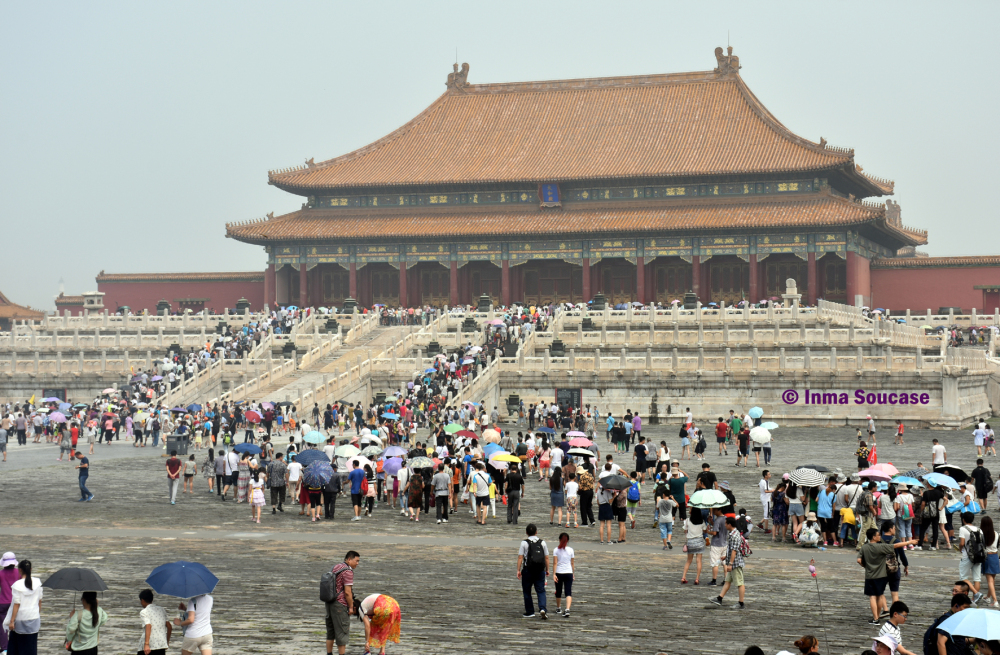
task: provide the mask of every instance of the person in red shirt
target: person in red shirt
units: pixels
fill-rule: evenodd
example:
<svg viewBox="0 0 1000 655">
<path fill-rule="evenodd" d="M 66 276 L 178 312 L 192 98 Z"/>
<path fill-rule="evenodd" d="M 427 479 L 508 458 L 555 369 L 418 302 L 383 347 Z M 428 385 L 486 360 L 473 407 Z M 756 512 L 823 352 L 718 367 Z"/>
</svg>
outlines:
<svg viewBox="0 0 1000 655">
<path fill-rule="evenodd" d="M 177 456 L 177 450 L 172 450 L 169 457 L 166 461 L 166 468 L 168 475 L 168 488 L 171 505 L 176 504 L 176 497 L 180 482 L 180 474 L 182 466 L 182 462 Z"/>
<path fill-rule="evenodd" d="M 71 441 L 74 452 L 77 446 L 79 435 L 79 425 L 74 421 L 71 425 Z"/>
<path fill-rule="evenodd" d="M 901 420 L 897 419 L 897 430 L 895 438 L 895 444 L 903 445 L 903 438 L 905 427 Z"/>
<path fill-rule="evenodd" d="M 721 416 L 719 418 L 715 429 L 720 455 L 724 454 L 728 456 L 727 443 L 726 445 L 727 438 L 728 426 Z"/>
</svg>

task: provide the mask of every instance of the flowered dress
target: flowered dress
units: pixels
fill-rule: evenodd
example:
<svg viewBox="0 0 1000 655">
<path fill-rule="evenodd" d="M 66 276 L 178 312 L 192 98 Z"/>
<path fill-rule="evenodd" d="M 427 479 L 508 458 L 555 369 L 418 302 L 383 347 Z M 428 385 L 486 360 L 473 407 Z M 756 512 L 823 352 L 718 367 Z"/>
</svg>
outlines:
<svg viewBox="0 0 1000 655">
<path fill-rule="evenodd" d="M 391 597 L 383 594 L 377 596 L 373 603 L 370 634 L 366 644 L 368 648 L 383 648 L 388 641 L 399 643 L 401 622 L 401 613 L 398 603 Z M 373 601 L 370 596 L 364 600 L 363 605 Z"/>
<path fill-rule="evenodd" d="M 773 494 L 772 515 L 774 525 L 788 525 L 788 506 L 785 502 L 786 494 L 782 490 Z"/>
<path fill-rule="evenodd" d="M 248 499 L 248 492 L 250 480 L 250 471 L 248 462 L 245 460 L 241 460 L 238 465 L 238 481 L 236 498 L 237 502 L 246 502 Z"/>
</svg>

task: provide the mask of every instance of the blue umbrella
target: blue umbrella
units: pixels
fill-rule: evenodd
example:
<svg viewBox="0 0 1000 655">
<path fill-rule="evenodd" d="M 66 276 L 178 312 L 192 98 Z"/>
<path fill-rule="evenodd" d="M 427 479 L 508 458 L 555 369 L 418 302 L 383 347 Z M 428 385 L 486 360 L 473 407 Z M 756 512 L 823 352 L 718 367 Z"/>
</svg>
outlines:
<svg viewBox="0 0 1000 655">
<path fill-rule="evenodd" d="M 773 422 L 765 422 L 759 427 L 762 427 L 768 430 L 778 429 L 779 425 Z"/>
<path fill-rule="evenodd" d="M 330 463 L 330 461 L 323 451 L 312 449 L 306 449 L 296 455 L 296 461 L 300 463 L 302 466 L 307 467 L 317 461 Z"/>
<path fill-rule="evenodd" d="M 383 457 L 390 458 L 404 456 L 409 452 L 405 449 L 398 446 L 390 446 L 382 452 Z"/>
<path fill-rule="evenodd" d="M 933 487 L 944 486 L 954 489 L 958 489 L 959 485 L 952 477 L 939 473 L 934 472 L 924 476 L 924 480 Z"/>
<path fill-rule="evenodd" d="M 555 429 L 554 428 L 544 427 L 540 427 L 536 429 L 536 432 L 542 432 L 550 434 L 554 434 L 555 433 Z"/>
<path fill-rule="evenodd" d="M 504 452 L 503 448 L 497 444 L 493 443 L 488 443 L 483 449 L 485 455 L 488 460 L 494 452 Z"/>
<path fill-rule="evenodd" d="M 763 415 L 764 411 L 762 408 L 754 406 L 750 409 L 748 413 L 750 417 L 755 419 L 759 418 Z"/>
<path fill-rule="evenodd" d="M 387 419 L 394 420 L 398 420 L 399 416 L 396 414 L 388 412 L 386 412 L 381 415 L 382 418 Z"/>
<path fill-rule="evenodd" d="M 180 407 L 175 407 L 170 410 L 171 412 L 176 413 L 185 413 L 189 411 L 184 408 Z"/>
<path fill-rule="evenodd" d="M 70 409 L 73 406 L 69 403 L 60 403 L 59 406 L 59 410 L 63 412 Z"/>
<path fill-rule="evenodd" d="M 157 593 L 182 598 L 191 598 L 212 592 L 220 580 L 203 565 L 199 563 L 184 561 L 179 561 L 162 565 L 153 570 L 146 580 L 147 584 Z"/>
<path fill-rule="evenodd" d="M 891 481 L 894 484 L 905 484 L 909 486 L 922 486 L 922 484 L 919 480 L 915 478 L 903 475 L 899 475 L 892 478 Z"/>
<path fill-rule="evenodd" d="M 334 472 L 329 461 L 314 461 L 303 471 L 303 479 L 307 486 L 314 487 L 321 487 L 327 483 L 332 477 Z"/>
<path fill-rule="evenodd" d="M 241 454 L 247 453 L 251 455 L 259 455 L 262 451 L 260 447 L 254 444 L 248 443 L 242 443 L 234 446 L 234 451 Z"/>
<path fill-rule="evenodd" d="M 436 369 L 434 368 L 428 368 L 426 369 L 425 369 L 424 373 L 432 373 L 436 372 Z"/>
<path fill-rule="evenodd" d="M 953 636 L 975 637 L 984 640 L 993 640 L 1000 639 L 1000 613 L 989 609 L 969 608 L 954 614 L 938 626 L 939 629 Z"/>
<path fill-rule="evenodd" d="M 303 436 L 303 440 L 308 443 L 317 444 L 324 443 L 326 439 L 323 434 L 316 430 L 312 430 Z"/>
<path fill-rule="evenodd" d="M 196 412 L 201 411 L 202 407 L 200 404 L 199 404 L 194 403 L 187 406 L 187 410 L 191 412 Z"/>
</svg>

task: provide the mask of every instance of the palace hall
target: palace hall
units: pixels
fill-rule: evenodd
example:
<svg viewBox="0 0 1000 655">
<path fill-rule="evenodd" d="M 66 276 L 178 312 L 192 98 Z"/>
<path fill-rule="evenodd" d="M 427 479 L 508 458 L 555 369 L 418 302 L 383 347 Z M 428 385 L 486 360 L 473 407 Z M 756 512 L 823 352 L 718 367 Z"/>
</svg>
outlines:
<svg viewBox="0 0 1000 655">
<path fill-rule="evenodd" d="M 511 83 L 473 84 L 466 63 L 447 76 L 445 93 L 408 123 L 365 147 L 328 160 L 269 173 L 269 183 L 305 199 L 300 211 L 227 225 L 227 237 L 267 249 L 264 297 L 268 303 L 339 307 L 349 296 L 362 305 L 454 305 L 472 303 L 484 293 L 497 304 L 589 301 L 599 291 L 611 302 L 667 303 L 692 290 L 703 303 L 753 301 L 780 296 L 787 278 L 795 278 L 807 304 L 821 298 L 850 304 L 871 302 L 871 260 L 894 257 L 927 242 L 927 232 L 902 225 L 898 203 L 879 199 L 893 193 L 893 182 L 864 173 L 853 151 L 795 135 L 768 110 L 741 79 L 739 57 L 717 47 L 714 69 L 701 72 Z"/>
</svg>

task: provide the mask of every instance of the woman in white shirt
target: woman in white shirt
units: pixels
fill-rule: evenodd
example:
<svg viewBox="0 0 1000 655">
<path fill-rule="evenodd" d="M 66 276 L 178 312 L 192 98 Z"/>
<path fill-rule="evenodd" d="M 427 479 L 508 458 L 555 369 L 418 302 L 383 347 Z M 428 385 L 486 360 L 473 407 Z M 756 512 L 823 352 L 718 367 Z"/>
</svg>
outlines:
<svg viewBox="0 0 1000 655">
<path fill-rule="evenodd" d="M 572 587 L 575 571 L 575 554 L 573 548 L 568 546 L 569 536 L 566 532 L 559 534 L 558 545 L 554 553 L 552 574 L 556 587 L 555 593 L 557 607 L 556 614 L 562 614 L 566 617 L 570 617 L 570 609 L 572 601 Z M 565 591 L 566 603 L 564 611 L 560 608 L 563 591 Z"/>
<path fill-rule="evenodd" d="M 998 544 L 1000 537 L 995 530 L 992 518 L 985 515 L 981 520 L 980 526 L 984 539 L 986 559 L 982 566 L 982 573 L 986 578 L 988 589 L 988 601 L 993 608 L 1000 608 L 1000 602 L 998 602 L 995 585 L 995 578 L 1000 572 L 1000 558 L 998 558 Z"/>
<path fill-rule="evenodd" d="M 700 509 L 694 507 L 685 521 L 686 537 L 686 547 L 687 558 L 681 580 L 682 584 L 687 584 L 687 574 L 693 559 L 697 557 L 697 564 L 695 585 L 700 584 L 700 575 L 702 568 L 702 556 L 705 545 L 704 528 L 704 520 Z"/>
<path fill-rule="evenodd" d="M 32 566 L 30 560 L 23 560 L 17 565 L 21 578 L 11 586 L 12 599 L 9 612 L 3 623 L 3 628 L 9 630 L 8 650 L 13 653 L 37 653 L 38 633 L 40 629 L 40 610 L 43 593 L 40 579 L 31 575 Z"/>
</svg>

